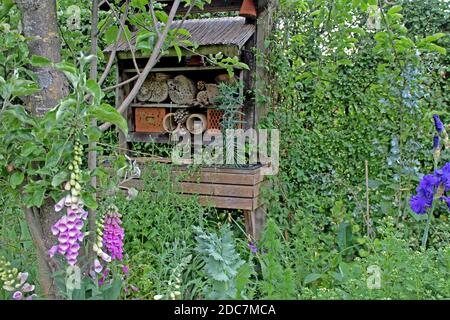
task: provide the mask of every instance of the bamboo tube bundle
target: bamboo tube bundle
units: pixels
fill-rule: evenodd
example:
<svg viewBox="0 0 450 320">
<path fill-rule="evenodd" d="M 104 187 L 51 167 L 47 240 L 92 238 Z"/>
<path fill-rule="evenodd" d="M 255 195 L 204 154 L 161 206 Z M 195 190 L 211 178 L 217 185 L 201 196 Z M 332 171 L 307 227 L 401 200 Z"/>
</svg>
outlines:
<svg viewBox="0 0 450 320">
<path fill-rule="evenodd" d="M 188 118 L 190 115 L 190 113 L 185 109 L 178 109 L 175 113 L 174 117 L 174 121 L 177 123 L 181 124 L 185 123 Z"/>
</svg>

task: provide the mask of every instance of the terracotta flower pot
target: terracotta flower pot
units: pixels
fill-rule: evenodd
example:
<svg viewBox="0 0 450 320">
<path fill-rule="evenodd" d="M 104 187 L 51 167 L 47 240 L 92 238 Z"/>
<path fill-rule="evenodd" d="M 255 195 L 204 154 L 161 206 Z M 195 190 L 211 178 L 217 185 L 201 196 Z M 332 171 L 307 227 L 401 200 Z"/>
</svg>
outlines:
<svg viewBox="0 0 450 320">
<path fill-rule="evenodd" d="M 244 0 L 240 9 L 239 15 L 244 17 L 251 18 L 256 18 L 257 16 L 256 8 L 254 4 L 253 0 Z"/>
<path fill-rule="evenodd" d="M 174 118 L 175 114 L 176 113 L 168 113 L 163 119 L 163 120 L 162 124 L 165 131 L 169 133 L 173 133 L 180 129 L 180 124 L 177 123 Z"/>
<path fill-rule="evenodd" d="M 200 134 L 204 132 L 207 128 L 207 119 L 205 115 L 203 114 L 194 114 L 190 115 L 186 122 L 186 127 L 189 132 L 193 134 Z"/>
</svg>

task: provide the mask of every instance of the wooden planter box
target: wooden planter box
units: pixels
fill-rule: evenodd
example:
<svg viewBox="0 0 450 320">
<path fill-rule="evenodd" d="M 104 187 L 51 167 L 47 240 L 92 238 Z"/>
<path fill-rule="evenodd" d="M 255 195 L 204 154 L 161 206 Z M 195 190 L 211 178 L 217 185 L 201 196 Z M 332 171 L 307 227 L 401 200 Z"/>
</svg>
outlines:
<svg viewBox="0 0 450 320">
<path fill-rule="evenodd" d="M 177 191 L 184 195 L 188 196 L 197 195 L 200 204 L 205 206 L 211 205 L 217 208 L 228 209 L 239 209 L 244 211 L 245 224 L 247 233 L 258 240 L 265 221 L 265 212 L 261 206 L 260 195 L 260 189 L 262 185 L 264 176 L 261 173 L 262 166 L 255 166 L 247 168 L 207 167 L 197 169 L 195 172 L 190 172 L 186 166 L 177 166 L 173 165 L 171 170 L 173 179 L 179 182 Z M 141 190 L 144 183 L 140 180 L 131 180 L 124 185 L 128 187 L 134 187 Z"/>
<path fill-rule="evenodd" d="M 180 192 L 187 195 L 194 194 L 198 195 L 199 201 L 202 205 L 206 205 L 210 204 L 217 208 L 230 209 L 255 210 L 259 207 L 259 197 L 261 184 L 263 180 L 260 167 L 247 169 L 243 168 L 236 169 L 234 168 L 202 168 L 198 171 L 191 174 L 187 175 L 186 168 L 180 167 L 175 167 L 172 171 L 175 176 L 181 177 L 180 186 Z"/>
</svg>

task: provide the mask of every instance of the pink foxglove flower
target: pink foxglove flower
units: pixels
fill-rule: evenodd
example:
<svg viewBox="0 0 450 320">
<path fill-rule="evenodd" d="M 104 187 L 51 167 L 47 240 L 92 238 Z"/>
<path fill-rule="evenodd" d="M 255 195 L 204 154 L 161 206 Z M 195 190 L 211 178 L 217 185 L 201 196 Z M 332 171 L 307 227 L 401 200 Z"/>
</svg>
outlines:
<svg viewBox="0 0 450 320">
<path fill-rule="evenodd" d="M 22 300 L 23 296 L 23 293 L 20 291 L 16 291 L 13 295 L 13 299 L 16 300 Z"/>
<path fill-rule="evenodd" d="M 120 213 L 115 210 L 113 211 L 108 211 L 105 216 L 104 228 L 103 233 L 103 245 L 106 249 L 106 253 L 110 255 L 112 260 L 123 260 L 123 250 L 124 230 L 121 226 L 122 222 Z"/>
<path fill-rule="evenodd" d="M 52 257 L 56 254 L 64 255 L 69 265 L 74 265 L 77 263 L 77 259 L 81 246 L 80 244 L 85 236 L 82 230 L 84 226 L 84 221 L 87 217 L 87 211 L 84 210 L 81 202 L 74 203 L 72 202 L 69 206 L 66 202 L 67 210 L 67 214 L 63 216 L 52 226 L 51 230 L 53 235 L 57 236 L 58 240 L 58 244 L 52 247 L 48 252 L 49 256 Z M 68 201 L 66 196 L 55 205 L 55 211 L 61 210 L 58 205 Z"/>
<path fill-rule="evenodd" d="M 7 262 L 4 257 L 0 257 L 0 282 L 3 282 L 3 288 L 7 291 L 12 293 L 12 298 L 15 300 L 21 300 L 25 298 L 26 300 L 30 300 L 37 295 L 33 294 L 26 296 L 26 293 L 30 293 L 34 291 L 35 286 L 30 284 L 26 282 L 28 280 L 29 274 L 25 272 L 20 272 L 15 268 L 12 267 L 10 262 Z"/>
<path fill-rule="evenodd" d="M 103 269 L 103 267 L 97 258 L 96 260 L 95 258 L 94 263 L 94 269 L 96 273 L 100 273 Z"/>
</svg>

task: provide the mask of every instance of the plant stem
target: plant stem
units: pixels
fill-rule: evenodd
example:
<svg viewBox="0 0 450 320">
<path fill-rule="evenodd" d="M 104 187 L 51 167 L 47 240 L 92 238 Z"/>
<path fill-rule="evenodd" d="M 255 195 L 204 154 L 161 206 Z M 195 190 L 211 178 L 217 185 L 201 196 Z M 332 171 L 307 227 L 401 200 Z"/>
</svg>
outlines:
<svg viewBox="0 0 450 320">
<path fill-rule="evenodd" d="M 422 239 L 422 243 L 421 245 L 424 250 L 426 249 L 426 246 L 428 238 L 429 231 L 431 220 L 431 218 L 433 214 L 434 208 L 434 204 L 432 210 L 429 214 L 428 212 L 428 216 Z"/>
<path fill-rule="evenodd" d="M 98 0 L 93 0 L 92 5 L 92 15 L 91 38 L 91 54 L 95 55 L 97 50 L 98 44 L 98 12 L 99 8 L 98 4 Z M 93 174 L 97 166 L 97 153 L 96 149 L 97 145 L 95 141 L 90 141 L 89 143 L 88 164 L 88 168 L 91 174 L 91 185 L 96 191 L 97 184 L 97 180 L 95 175 Z M 90 241 L 88 249 L 88 257 L 92 262 L 95 255 L 92 244 L 95 242 L 96 234 L 96 211 L 92 209 L 88 209 L 89 213 L 88 219 L 89 223 L 89 239 Z M 98 69 L 98 58 L 91 59 L 90 68 L 90 79 L 97 81 Z M 97 127 L 97 121 L 94 117 L 91 121 L 91 127 Z M 94 200 L 97 196 L 95 190 L 94 192 Z"/>
</svg>

